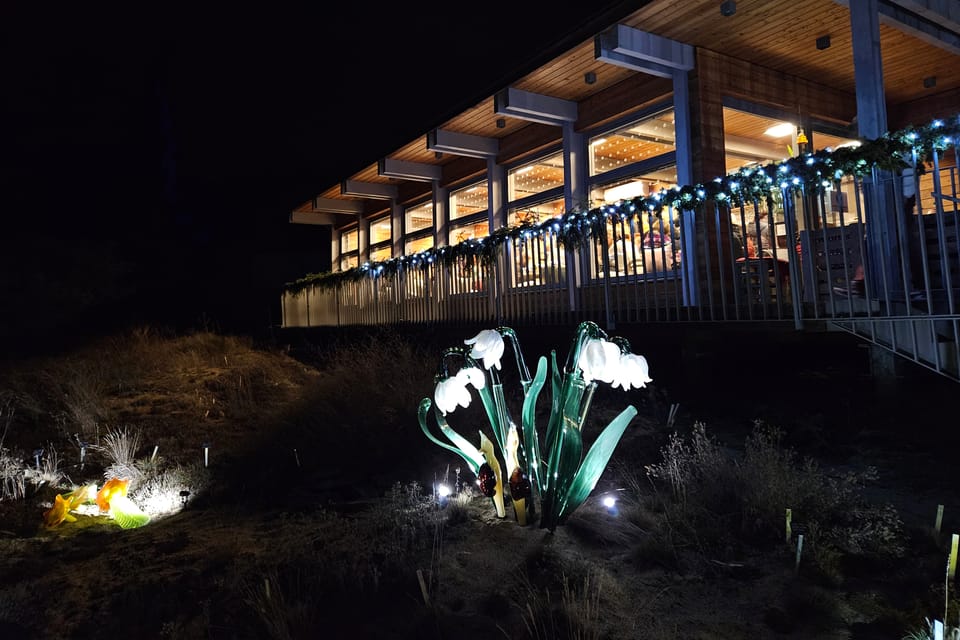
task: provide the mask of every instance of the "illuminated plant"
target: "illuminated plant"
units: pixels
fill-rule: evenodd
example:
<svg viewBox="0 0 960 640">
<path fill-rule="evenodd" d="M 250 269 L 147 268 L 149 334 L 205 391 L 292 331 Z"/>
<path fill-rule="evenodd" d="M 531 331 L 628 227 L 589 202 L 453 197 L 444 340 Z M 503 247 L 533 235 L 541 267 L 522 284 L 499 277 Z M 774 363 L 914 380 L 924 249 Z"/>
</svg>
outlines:
<svg viewBox="0 0 960 640">
<path fill-rule="evenodd" d="M 450 427 L 446 416 L 458 407 L 468 407 L 471 400 L 470 385 L 476 390 L 482 402 L 504 465 L 510 494 L 519 524 L 526 524 L 526 505 L 536 491 L 541 505 L 540 527 L 554 531 L 589 496 L 637 408 L 629 406 L 608 424 L 584 457 L 582 430 L 599 381 L 626 390 L 650 383 L 646 358 L 631 353 L 629 343 L 623 338 L 610 338 L 593 322 L 580 323 L 564 368 L 558 368 L 555 350 L 551 352 L 550 413 L 542 442 L 535 422 L 538 397 L 548 378 L 546 357 L 540 356 L 535 376 L 531 377 L 513 330 L 507 327 L 485 330 L 463 343 L 473 347 L 454 347 L 443 350 L 436 378 L 434 413 L 438 427 L 450 444 L 433 435 L 426 421 L 432 404 L 429 398 L 421 400 L 418 416 L 422 430 L 431 441 L 461 456 L 478 477 L 482 493 L 493 499 L 499 517 L 504 517 L 503 495 L 505 481 L 492 444 L 481 430 L 479 448 Z M 524 401 L 519 429 L 508 411 L 499 372 L 506 339 L 510 342 L 519 371 Z M 451 361 L 459 361 L 459 369 L 451 371 Z"/>
</svg>

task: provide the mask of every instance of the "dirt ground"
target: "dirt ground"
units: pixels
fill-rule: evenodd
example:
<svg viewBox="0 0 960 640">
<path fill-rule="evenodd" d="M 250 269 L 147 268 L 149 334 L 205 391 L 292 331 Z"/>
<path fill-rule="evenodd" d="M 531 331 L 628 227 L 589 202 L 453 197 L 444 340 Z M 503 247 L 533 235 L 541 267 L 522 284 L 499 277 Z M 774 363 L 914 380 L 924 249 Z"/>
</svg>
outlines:
<svg viewBox="0 0 960 640">
<path fill-rule="evenodd" d="M 932 603 L 943 602 L 942 546 L 931 535 L 937 504 L 945 504 L 944 533 L 960 530 L 960 510 L 950 452 L 957 436 L 938 434 L 950 404 L 926 377 L 908 394 L 918 406 L 881 409 L 873 381 L 811 366 L 790 379 L 811 389 L 845 386 L 851 394 L 801 412 L 761 393 L 750 411 L 730 401 L 730 381 L 717 382 L 708 394 L 654 384 L 627 397 L 639 410 L 593 494 L 568 523 L 551 532 L 497 514 L 467 476 L 462 494 L 440 501 L 432 493 L 437 480 L 449 480 L 459 459 L 425 440 L 415 420 L 415 405 L 433 386 L 429 365 L 391 378 L 381 362 L 370 404 L 359 407 L 353 392 L 364 380 L 318 365 L 330 351 L 283 345 L 262 349 L 232 342 L 192 345 L 161 341 L 149 343 L 153 365 L 126 375 L 127 384 L 100 390 L 94 429 L 126 426 L 140 434 L 137 459 L 149 459 L 154 449 L 183 510 L 156 516 L 144 527 L 124 530 L 104 515 L 83 515 L 50 529 L 41 522 L 55 495 L 87 482 L 103 482 L 108 459 L 92 449 L 82 471 L 69 441 L 83 420 L 38 391 L 41 370 L 65 380 L 64 362 L 27 362 L 3 374 L 8 395 L 21 403 L 2 446 L 27 453 L 42 442 L 60 449 L 66 476 L 59 486 L 30 486 L 24 499 L 0 501 L 0 638 L 138 638 L 626 638 L 766 639 L 898 638 L 939 614 Z M 665 525 L 639 496 L 628 496 L 623 479 L 656 460 L 668 436 L 701 421 L 732 451 L 741 445 L 753 419 L 761 417 L 790 427 L 793 441 L 831 469 L 878 467 L 879 479 L 869 489 L 871 500 L 895 504 L 910 540 L 908 557 L 892 566 L 849 567 L 841 585 L 826 585 L 797 569 L 794 546 L 786 544 L 714 555 L 689 544 L 669 551 L 650 547 Z M 701 375 L 710 379 L 723 358 L 702 361 Z M 623 498 L 614 509 L 600 503 L 607 494 Z M 203 444 L 210 445 L 210 466 L 201 465 Z M 89 355 L 71 361 L 74 370 L 90 364 Z M 672 425 L 666 419 L 673 403 L 680 407 Z M 175 364 L 156 354 L 179 351 Z"/>
</svg>

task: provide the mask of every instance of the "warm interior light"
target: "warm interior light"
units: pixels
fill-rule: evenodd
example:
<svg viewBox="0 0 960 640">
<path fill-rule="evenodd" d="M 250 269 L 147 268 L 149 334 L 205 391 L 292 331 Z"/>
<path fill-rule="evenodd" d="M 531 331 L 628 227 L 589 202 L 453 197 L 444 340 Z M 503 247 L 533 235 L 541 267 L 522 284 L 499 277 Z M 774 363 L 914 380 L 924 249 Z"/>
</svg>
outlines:
<svg viewBox="0 0 960 640">
<path fill-rule="evenodd" d="M 616 186 L 604 190 L 604 201 L 609 203 L 632 199 L 632 198 L 645 195 L 644 183 L 640 181 L 634 181 Z"/>
<path fill-rule="evenodd" d="M 528 165 L 517 170 L 516 174 L 524 174 L 529 172 L 533 170 L 534 169 L 534 165 Z"/>
<path fill-rule="evenodd" d="M 766 135 L 777 138 L 786 136 L 792 134 L 795 130 L 795 124 L 784 122 L 772 126 L 765 130 L 764 135 Z"/>
<path fill-rule="evenodd" d="M 608 140 L 605 138 L 600 137 L 592 141 L 591 142 L 591 146 L 597 146 L 602 144 L 606 142 Z"/>
</svg>

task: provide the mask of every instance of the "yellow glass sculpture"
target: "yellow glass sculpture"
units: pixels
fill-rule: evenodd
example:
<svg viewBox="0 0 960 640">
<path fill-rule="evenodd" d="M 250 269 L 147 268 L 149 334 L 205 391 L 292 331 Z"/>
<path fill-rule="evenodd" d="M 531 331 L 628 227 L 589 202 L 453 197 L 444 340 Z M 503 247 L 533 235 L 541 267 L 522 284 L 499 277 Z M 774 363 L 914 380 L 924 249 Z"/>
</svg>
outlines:
<svg viewBox="0 0 960 640">
<path fill-rule="evenodd" d="M 69 522 L 73 522 L 77 519 L 69 513 L 71 502 L 62 495 L 59 494 L 55 496 L 55 501 L 53 507 L 45 512 L 43 518 L 44 525 L 47 527 L 54 527 L 65 521 Z"/>
<path fill-rule="evenodd" d="M 503 485 L 501 467 L 494 453 L 493 444 L 481 430 L 480 435 L 481 446 L 480 449 L 489 465 L 492 469 L 495 475 L 496 480 L 494 493 L 492 497 L 498 518 L 505 517 Z"/>
</svg>

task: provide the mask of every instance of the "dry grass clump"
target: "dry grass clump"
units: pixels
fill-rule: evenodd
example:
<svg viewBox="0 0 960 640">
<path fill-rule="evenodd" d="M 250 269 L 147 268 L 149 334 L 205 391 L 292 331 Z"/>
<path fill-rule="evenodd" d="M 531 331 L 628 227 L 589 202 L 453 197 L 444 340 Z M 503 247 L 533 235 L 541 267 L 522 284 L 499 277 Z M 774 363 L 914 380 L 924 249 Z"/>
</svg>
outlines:
<svg viewBox="0 0 960 640">
<path fill-rule="evenodd" d="M 840 562 L 851 556 L 868 556 L 879 560 L 901 557 L 905 550 L 902 524 L 893 506 L 869 504 L 861 493 L 866 483 L 876 477 L 872 470 L 831 474 L 809 459 L 801 459 L 782 443 L 782 432 L 758 421 L 746 441 L 742 455 L 734 455 L 708 435 L 703 423 L 697 423 L 686 439 L 674 433 L 662 450 L 663 460 L 646 468 L 646 474 L 655 492 L 666 490 L 666 496 L 657 493 L 673 544 L 698 548 L 704 553 L 721 556 L 745 547 L 766 548 L 785 539 L 785 509 L 792 509 L 794 535 L 805 533 L 805 550 L 814 558 L 814 568 L 833 582 L 842 581 Z M 633 490 L 642 491 L 643 482 L 636 477 Z"/>
<path fill-rule="evenodd" d="M 537 588 L 529 578 L 521 579 L 521 592 L 517 599 L 527 637 L 536 640 L 599 640 L 603 635 L 605 628 L 601 598 L 605 582 L 602 576 L 589 571 L 581 580 L 573 582 L 565 574 L 561 576 L 559 589 L 552 590 L 548 587 Z"/>
<path fill-rule="evenodd" d="M 328 399 L 332 410 L 345 414 L 352 414 L 359 420 L 382 424 L 408 420 L 410 416 L 415 416 L 416 408 L 421 398 L 432 393 L 431 383 L 438 360 L 437 350 L 429 345 L 421 344 L 395 329 L 381 328 L 350 341 L 334 342 L 314 354 L 311 360 L 329 379 L 335 380 L 340 393 Z M 354 403 L 361 395 L 364 399 L 364 411 L 358 411 Z"/>
<path fill-rule="evenodd" d="M 345 517 L 329 512 L 283 516 L 284 521 L 275 525 L 274 552 L 269 563 L 243 577 L 241 590 L 255 617 L 256 623 L 269 638 L 290 638 L 313 637 L 319 625 L 328 634 L 360 629 L 366 621 L 344 612 L 376 611 L 378 607 L 401 606 L 409 607 L 409 603 L 395 602 L 399 593 L 408 592 L 417 579 L 418 560 L 425 554 L 438 553 L 436 537 L 442 533 L 443 516 L 432 496 L 415 483 L 395 484 L 383 497 L 355 516 Z M 435 588 L 438 576 L 427 569 L 426 582 Z"/>
</svg>

